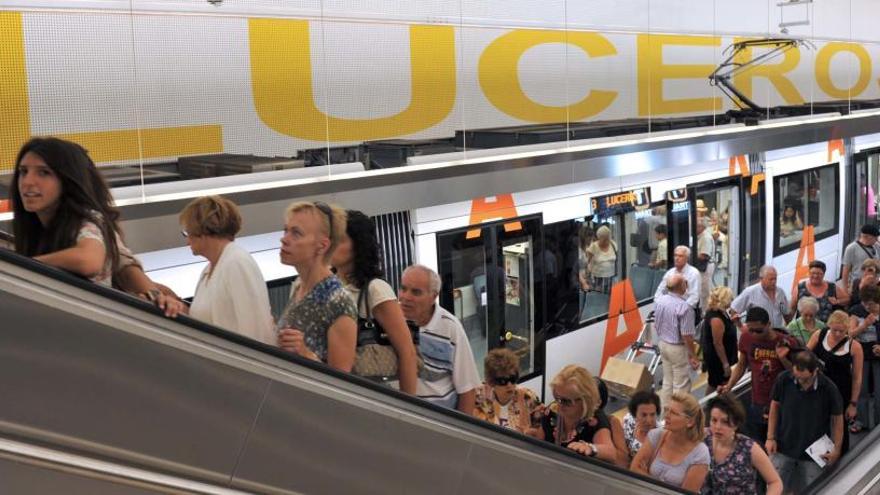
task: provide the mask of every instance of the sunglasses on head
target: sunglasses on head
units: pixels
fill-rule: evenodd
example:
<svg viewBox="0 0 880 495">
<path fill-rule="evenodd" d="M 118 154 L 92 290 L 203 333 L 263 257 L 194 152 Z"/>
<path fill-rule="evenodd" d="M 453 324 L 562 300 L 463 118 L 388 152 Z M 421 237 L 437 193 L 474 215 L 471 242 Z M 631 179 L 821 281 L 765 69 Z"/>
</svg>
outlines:
<svg viewBox="0 0 880 495">
<path fill-rule="evenodd" d="M 312 203 L 317 209 L 327 216 L 329 225 L 329 231 L 332 239 L 333 227 L 333 216 L 332 209 L 325 203 L 320 201 L 316 201 Z"/>
<path fill-rule="evenodd" d="M 517 374 L 513 374 L 508 376 L 494 377 L 493 381 L 496 385 L 503 386 L 510 384 L 514 384 L 518 383 L 519 375 Z"/>
</svg>

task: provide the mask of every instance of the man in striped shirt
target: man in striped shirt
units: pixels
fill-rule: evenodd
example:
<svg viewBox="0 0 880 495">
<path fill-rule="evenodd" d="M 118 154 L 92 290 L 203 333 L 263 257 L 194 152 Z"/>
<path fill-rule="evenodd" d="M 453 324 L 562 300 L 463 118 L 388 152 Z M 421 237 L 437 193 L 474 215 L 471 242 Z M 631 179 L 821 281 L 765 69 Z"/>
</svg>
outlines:
<svg viewBox="0 0 880 495">
<path fill-rule="evenodd" d="M 460 322 L 450 313 L 436 303 L 442 281 L 435 271 L 423 265 L 414 265 L 407 268 L 402 275 L 399 296 L 400 305 L 406 319 L 414 322 L 420 326 L 420 339 L 419 348 L 424 364 L 417 386 L 417 395 L 427 401 L 472 415 L 475 404 L 476 389 L 481 383 L 468 338 Z"/>
<path fill-rule="evenodd" d="M 693 337 L 695 332 L 694 311 L 685 298 L 688 288 L 688 282 L 682 275 L 672 274 L 666 281 L 666 293 L 655 299 L 654 313 L 655 319 L 654 326 L 660 350 L 663 368 L 663 382 L 660 396 L 665 404 L 674 392 L 691 392 L 690 368 L 697 369 L 701 365 L 696 357 Z"/>
</svg>

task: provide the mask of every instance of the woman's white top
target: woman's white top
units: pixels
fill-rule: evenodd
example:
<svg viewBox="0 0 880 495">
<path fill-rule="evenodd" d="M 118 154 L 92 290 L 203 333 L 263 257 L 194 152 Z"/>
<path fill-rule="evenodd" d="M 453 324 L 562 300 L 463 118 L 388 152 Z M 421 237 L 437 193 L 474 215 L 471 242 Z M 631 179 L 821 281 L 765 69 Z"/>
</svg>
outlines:
<svg viewBox="0 0 880 495">
<path fill-rule="evenodd" d="M 213 270 L 210 265 L 204 269 L 200 277 L 189 313 L 193 317 L 271 345 L 277 344 L 266 284 L 259 268 L 255 261 L 245 249 L 232 242 L 225 247 Z"/>
<path fill-rule="evenodd" d="M 617 248 L 613 241 L 609 241 L 609 244 L 605 250 L 600 247 L 598 241 L 594 241 L 587 249 L 587 253 L 592 256 L 590 263 L 590 271 L 593 277 L 607 278 L 615 276 L 616 272 L 617 252 Z"/>
<path fill-rule="evenodd" d="M 370 281 L 367 294 L 370 307 L 370 313 L 373 317 L 374 309 L 381 304 L 390 300 L 396 301 L 397 297 L 392 287 L 384 280 L 376 278 Z M 361 291 L 360 289 L 351 284 L 346 284 L 344 287 L 356 305 L 358 305 Z M 358 306 L 358 316 L 362 318 L 367 318 L 366 305 L 366 300 L 363 305 Z"/>
</svg>

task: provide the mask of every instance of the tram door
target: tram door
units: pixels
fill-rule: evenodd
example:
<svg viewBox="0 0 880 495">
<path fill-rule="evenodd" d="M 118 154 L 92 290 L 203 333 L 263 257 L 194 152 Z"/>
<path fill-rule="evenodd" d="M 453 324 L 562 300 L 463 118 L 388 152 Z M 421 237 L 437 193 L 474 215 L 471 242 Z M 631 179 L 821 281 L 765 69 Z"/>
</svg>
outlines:
<svg viewBox="0 0 880 495">
<path fill-rule="evenodd" d="M 765 182 L 762 176 L 750 176 L 741 178 L 743 205 L 742 227 L 737 234 L 734 230 L 733 238 L 739 237 L 742 254 L 740 258 L 739 282 L 738 286 L 731 286 L 737 293 L 758 281 L 760 268 L 765 262 L 766 238 L 768 234 L 766 222 L 766 207 Z"/>
<path fill-rule="evenodd" d="M 458 318 L 464 326 L 477 363 L 482 363 L 489 350 L 503 345 L 511 349 L 520 356 L 520 376 L 527 376 L 536 370 L 534 342 L 536 330 L 542 326 L 546 280 L 554 275 L 558 265 L 554 254 L 544 250 L 542 219 L 538 216 L 485 224 L 438 234 L 438 266 L 442 281 L 440 304 Z"/>
<path fill-rule="evenodd" d="M 692 261 L 702 274 L 702 286 L 701 305 L 705 309 L 709 291 L 716 286 L 728 286 L 736 292 L 739 286 L 741 220 L 742 216 L 740 177 L 736 177 L 689 186 L 690 194 L 691 239 Z"/>
<path fill-rule="evenodd" d="M 880 209 L 878 205 L 880 190 L 880 149 L 872 149 L 858 153 L 853 156 L 852 165 L 847 174 L 852 184 L 848 189 L 848 193 L 855 199 L 856 207 L 847 211 L 847 220 L 845 232 L 845 243 L 851 242 L 861 226 L 867 223 L 880 223 Z"/>
<path fill-rule="evenodd" d="M 673 260 L 673 247 L 681 245 L 689 246 L 692 252 L 690 261 L 702 274 L 701 306 L 705 308 L 709 291 L 715 286 L 727 286 L 738 292 L 740 283 L 743 224 L 743 214 L 742 181 L 740 177 L 736 177 L 689 185 L 685 190 L 670 191 L 667 200 L 667 210 L 669 230 L 669 260 Z"/>
</svg>

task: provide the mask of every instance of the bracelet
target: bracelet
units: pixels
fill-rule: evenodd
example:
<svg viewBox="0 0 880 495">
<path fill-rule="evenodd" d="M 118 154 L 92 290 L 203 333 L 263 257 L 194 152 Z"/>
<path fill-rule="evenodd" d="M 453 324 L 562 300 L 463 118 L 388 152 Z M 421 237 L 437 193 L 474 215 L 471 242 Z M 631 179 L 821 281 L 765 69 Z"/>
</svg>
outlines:
<svg viewBox="0 0 880 495">
<path fill-rule="evenodd" d="M 767 441 L 776 441 L 775 437 L 769 437 L 768 435 Z"/>
<path fill-rule="evenodd" d="M 161 295 L 161 291 L 156 288 L 152 288 L 143 293 L 149 301 L 155 303 Z"/>
</svg>

